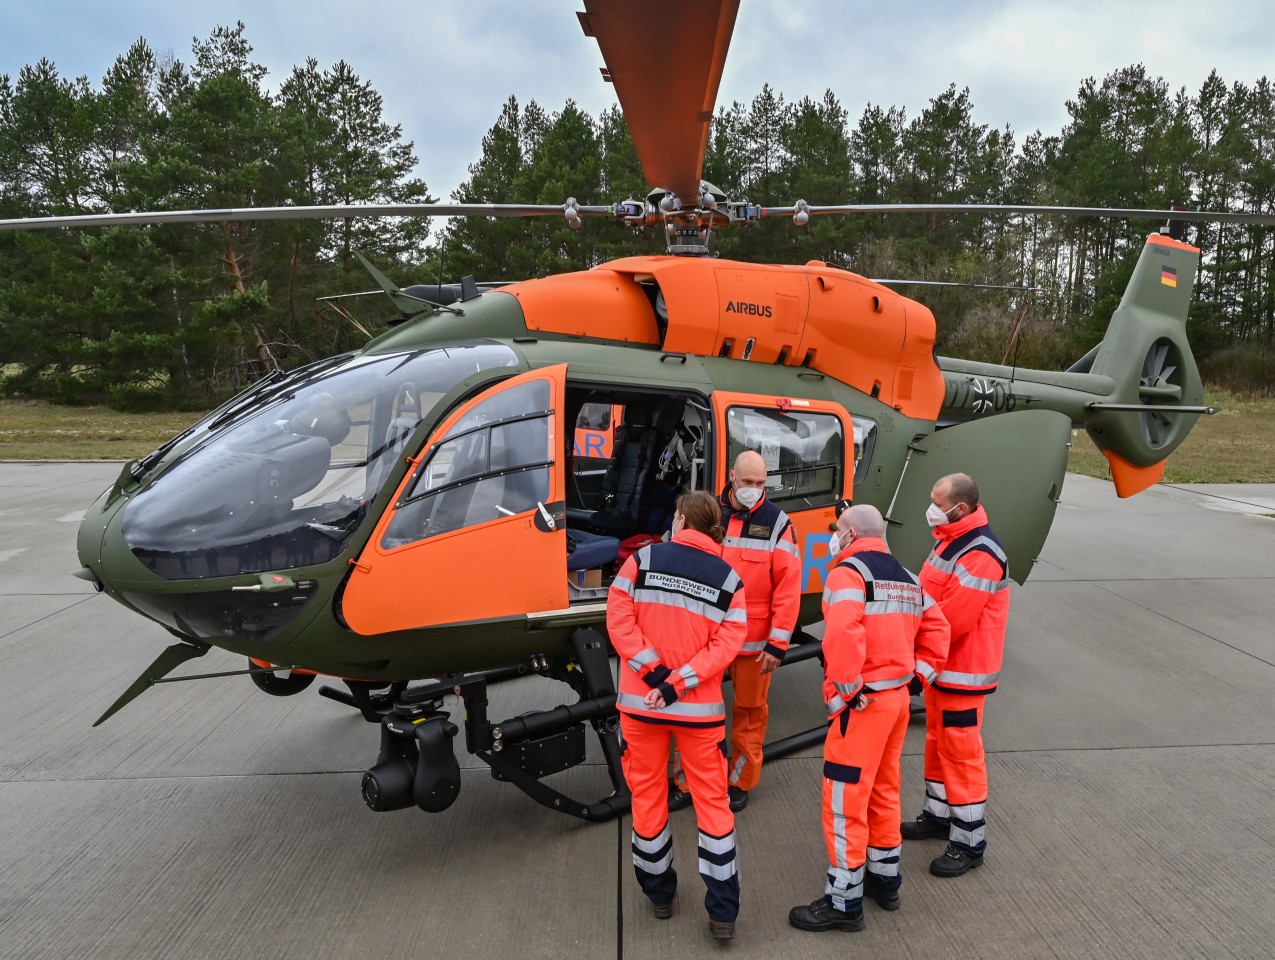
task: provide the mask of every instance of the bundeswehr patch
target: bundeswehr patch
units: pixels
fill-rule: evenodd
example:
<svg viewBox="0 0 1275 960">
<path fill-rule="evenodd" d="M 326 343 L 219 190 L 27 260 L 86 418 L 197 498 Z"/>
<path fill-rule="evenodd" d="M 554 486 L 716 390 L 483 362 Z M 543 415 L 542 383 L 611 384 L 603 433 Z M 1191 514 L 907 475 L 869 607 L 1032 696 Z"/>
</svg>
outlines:
<svg viewBox="0 0 1275 960">
<path fill-rule="evenodd" d="M 769 539 L 771 532 L 771 527 L 759 524 L 750 524 L 748 528 L 748 538 L 754 538 Z"/>
</svg>

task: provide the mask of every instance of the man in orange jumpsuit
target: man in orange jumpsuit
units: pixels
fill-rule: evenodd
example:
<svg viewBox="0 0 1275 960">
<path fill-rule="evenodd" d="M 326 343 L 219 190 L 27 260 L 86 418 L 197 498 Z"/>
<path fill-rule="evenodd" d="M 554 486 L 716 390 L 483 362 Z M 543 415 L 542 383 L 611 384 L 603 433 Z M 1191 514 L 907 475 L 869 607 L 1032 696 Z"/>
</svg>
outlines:
<svg viewBox="0 0 1275 960">
<path fill-rule="evenodd" d="M 985 814 L 988 795 L 987 772 L 981 734 L 985 696 L 995 690 L 1001 666 L 1009 600 L 1007 556 L 990 526 L 973 479 L 958 472 L 941 478 L 932 489 L 927 516 L 937 542 L 920 573 L 921 584 L 950 621 L 952 634 L 948 661 L 926 694 L 925 802 L 919 818 L 902 825 L 903 837 L 910 840 L 944 837 L 950 841 L 944 854 L 932 861 L 929 871 L 939 877 L 957 877 L 982 864 L 985 848 Z"/>
<path fill-rule="evenodd" d="M 796 627 L 801 595 L 801 562 L 794 529 L 787 515 L 765 497 L 767 470 L 763 457 L 753 450 L 739 453 L 730 472 L 730 482 L 719 498 L 725 535 L 721 555 L 741 576 L 748 600 L 748 634 L 740 655 L 729 668 L 733 687 L 729 780 L 731 810 L 742 810 L 760 777 L 768 715 L 768 693 L 772 671 L 779 665 Z M 670 786 L 670 810 L 680 809 L 690 802 L 682 776 L 677 772 Z"/>
<path fill-rule="evenodd" d="M 825 681 L 824 694 L 830 724 L 824 746 L 823 821 L 829 864 L 823 897 L 790 910 L 790 924 L 803 930 L 864 930 L 862 899 L 865 893 L 888 911 L 900 907 L 900 758 L 910 713 L 908 687 L 916 677 L 928 682 L 943 669 L 949 640 L 948 623 L 914 577 L 888 551 L 884 538 L 885 523 L 876 507 L 856 504 L 843 512 L 829 550 L 836 562 L 827 577 L 823 596 Z"/>
<path fill-rule="evenodd" d="M 738 576 L 718 555 L 721 536 L 720 513 L 712 495 L 702 491 L 682 495 L 676 504 L 671 541 L 643 547 L 626 560 L 609 591 L 606 628 L 621 661 L 617 699 L 623 744 L 622 763 L 632 798 L 632 850 L 636 876 L 658 919 L 671 917 L 677 884 L 667 802 L 667 769 L 672 739 L 676 740 L 694 803 L 699 831 L 699 868 L 707 889 L 705 901 L 713 937 L 720 941 L 732 939 L 739 906 L 739 886 L 733 813 L 729 808 L 724 743 L 725 708 L 720 687 L 724 671 L 738 653 L 747 633 L 745 591 Z"/>
</svg>

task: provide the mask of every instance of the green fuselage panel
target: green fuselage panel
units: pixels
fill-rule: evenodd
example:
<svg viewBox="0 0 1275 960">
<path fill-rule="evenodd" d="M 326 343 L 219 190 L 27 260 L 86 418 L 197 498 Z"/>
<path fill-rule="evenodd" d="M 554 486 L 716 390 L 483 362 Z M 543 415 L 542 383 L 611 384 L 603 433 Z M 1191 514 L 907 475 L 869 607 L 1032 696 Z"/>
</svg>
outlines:
<svg viewBox="0 0 1275 960">
<path fill-rule="evenodd" d="M 914 444 L 889 513 L 888 541 L 893 553 L 911 570 L 918 571 L 935 542 L 925 517 L 933 486 L 939 478 L 958 471 L 973 476 L 992 527 L 1008 554 L 1011 578 L 1023 584 L 1044 544 L 1052 523 L 1065 474 L 1072 422 L 1066 415 L 1046 410 L 1016 412 L 941 429 Z"/>
</svg>

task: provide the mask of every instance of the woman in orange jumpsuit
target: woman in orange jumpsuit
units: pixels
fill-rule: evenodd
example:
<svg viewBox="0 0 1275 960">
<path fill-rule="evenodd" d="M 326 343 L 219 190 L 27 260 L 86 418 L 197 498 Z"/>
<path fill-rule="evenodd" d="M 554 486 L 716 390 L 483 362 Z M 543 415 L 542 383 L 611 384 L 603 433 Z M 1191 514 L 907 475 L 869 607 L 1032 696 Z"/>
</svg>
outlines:
<svg viewBox="0 0 1275 960">
<path fill-rule="evenodd" d="M 636 876 L 658 919 L 671 916 L 677 883 L 669 825 L 667 768 L 672 741 L 676 739 L 695 809 L 699 832 L 699 869 L 707 889 L 705 901 L 714 938 L 731 940 L 739 907 L 739 885 L 733 815 L 728 804 L 725 748 L 725 708 L 721 690 L 722 674 L 738 654 L 747 633 L 745 594 L 739 577 L 719 555 L 723 533 L 718 505 L 711 495 L 702 491 L 682 495 L 677 502 L 671 541 L 642 548 L 627 559 L 609 590 L 607 630 L 621 661 L 617 699 L 623 744 L 622 762 L 632 797 L 632 850 Z"/>
</svg>

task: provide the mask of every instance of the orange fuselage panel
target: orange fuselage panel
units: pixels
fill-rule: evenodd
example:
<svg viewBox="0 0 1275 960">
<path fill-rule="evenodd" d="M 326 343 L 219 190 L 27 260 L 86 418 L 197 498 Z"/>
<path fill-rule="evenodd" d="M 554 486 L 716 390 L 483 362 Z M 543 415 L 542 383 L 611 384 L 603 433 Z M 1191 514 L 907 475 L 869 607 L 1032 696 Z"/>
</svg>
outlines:
<svg viewBox="0 0 1275 960">
<path fill-rule="evenodd" d="M 607 263 L 587 272 L 566 274 L 512 285 L 503 289 L 519 299 L 528 329 L 661 346 L 666 351 L 708 357 L 726 357 L 764 364 L 804 365 L 851 385 L 914 418 L 935 419 L 942 403 L 945 382 L 934 359 L 935 321 L 929 309 L 863 277 L 817 262 L 801 266 L 752 264 L 725 260 L 658 256 L 627 258 Z M 662 339 L 654 304 L 657 287 L 668 316 Z"/>
</svg>

